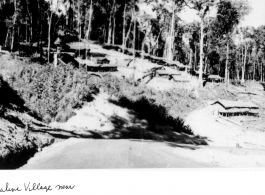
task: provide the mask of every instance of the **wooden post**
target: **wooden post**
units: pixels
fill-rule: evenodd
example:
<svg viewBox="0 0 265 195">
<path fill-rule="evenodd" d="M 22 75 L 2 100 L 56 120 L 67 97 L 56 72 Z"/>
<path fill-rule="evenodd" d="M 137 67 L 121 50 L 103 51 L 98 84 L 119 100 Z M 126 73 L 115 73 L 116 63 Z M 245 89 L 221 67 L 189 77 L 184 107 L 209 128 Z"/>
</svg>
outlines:
<svg viewBox="0 0 265 195">
<path fill-rule="evenodd" d="M 54 56 L 54 66 L 56 69 L 58 62 L 58 55 L 55 51 Z"/>
<path fill-rule="evenodd" d="M 60 55 L 61 53 L 61 47 L 57 47 L 57 54 Z"/>
<path fill-rule="evenodd" d="M 86 43 L 86 49 L 85 53 L 86 57 L 86 60 L 88 60 L 88 43 Z"/>
</svg>

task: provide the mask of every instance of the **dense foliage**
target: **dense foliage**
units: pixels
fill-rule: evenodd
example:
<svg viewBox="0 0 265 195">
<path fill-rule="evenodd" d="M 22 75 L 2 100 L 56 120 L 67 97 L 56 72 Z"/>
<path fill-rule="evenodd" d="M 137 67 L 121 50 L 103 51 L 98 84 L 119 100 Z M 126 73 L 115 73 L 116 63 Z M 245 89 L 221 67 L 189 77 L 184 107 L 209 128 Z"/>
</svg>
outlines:
<svg viewBox="0 0 265 195">
<path fill-rule="evenodd" d="M 14 75 L 15 80 L 13 83 L 13 87 L 18 91 L 21 96 L 26 102 L 26 106 L 37 112 L 42 117 L 48 121 L 54 118 L 60 121 L 61 114 L 63 113 L 67 114 L 69 111 L 71 114 L 71 109 L 78 108 L 82 106 L 85 101 L 90 101 L 94 98 L 91 96 L 99 91 L 93 83 L 89 83 L 86 77 L 83 75 L 66 66 L 67 67 L 60 67 L 56 69 L 49 67 L 40 68 L 36 70 L 31 68 L 24 68 L 19 72 Z"/>
</svg>

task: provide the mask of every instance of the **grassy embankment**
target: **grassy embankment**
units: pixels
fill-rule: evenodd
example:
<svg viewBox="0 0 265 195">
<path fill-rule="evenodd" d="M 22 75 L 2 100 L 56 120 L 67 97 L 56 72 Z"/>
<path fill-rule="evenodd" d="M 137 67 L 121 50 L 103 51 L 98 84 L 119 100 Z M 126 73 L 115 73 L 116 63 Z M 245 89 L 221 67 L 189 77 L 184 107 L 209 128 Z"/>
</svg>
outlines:
<svg viewBox="0 0 265 195">
<path fill-rule="evenodd" d="M 32 117 L 33 116 L 37 116 L 27 108 L 23 99 L 19 96 L 17 92 L 10 87 L 9 83 L 4 80 L 0 73 L 0 169 L 12 169 L 17 168 L 21 166 L 40 149 L 53 143 L 54 139 L 53 137 L 45 133 L 40 133 L 29 131 L 29 126 L 33 126 L 31 125 L 42 127 L 42 123 Z"/>
</svg>

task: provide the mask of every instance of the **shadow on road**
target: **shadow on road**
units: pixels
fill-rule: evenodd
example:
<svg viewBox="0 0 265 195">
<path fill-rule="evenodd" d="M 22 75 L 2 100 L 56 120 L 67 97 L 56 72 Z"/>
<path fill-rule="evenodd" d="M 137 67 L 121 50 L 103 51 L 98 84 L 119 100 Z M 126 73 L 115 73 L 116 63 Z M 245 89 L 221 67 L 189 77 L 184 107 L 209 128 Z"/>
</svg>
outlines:
<svg viewBox="0 0 265 195">
<path fill-rule="evenodd" d="M 194 150 L 199 149 L 199 147 L 192 145 L 188 145 L 178 144 L 170 142 L 161 142 L 164 143 L 168 146 L 178 148 L 180 148 Z M 129 140 L 135 142 L 140 142 L 153 143 L 157 143 L 160 141 L 148 140 Z"/>
<path fill-rule="evenodd" d="M 158 106 L 152 103 L 148 100 L 146 98 L 142 98 L 136 101 L 132 101 L 124 97 L 123 97 L 118 100 L 110 100 L 110 102 L 120 107 L 128 109 L 129 117 L 125 118 L 121 116 L 114 115 L 107 119 L 111 122 L 114 127 L 113 130 L 107 131 L 100 131 L 88 129 L 77 129 L 73 130 L 51 129 L 39 128 L 33 131 L 45 132 L 51 135 L 56 138 L 62 139 L 75 138 L 109 139 L 138 139 L 151 140 L 163 142 L 169 142 L 182 144 L 199 145 L 206 145 L 209 140 L 205 137 L 198 136 L 193 134 L 193 132 L 189 126 L 185 125 L 184 120 L 180 118 L 174 118 L 168 115 L 166 108 L 162 106 Z"/>
<path fill-rule="evenodd" d="M 87 138 L 100 139 L 104 138 L 101 134 L 94 131 L 87 130 L 79 132 L 65 130 L 59 129 L 37 129 L 31 128 L 30 130 L 33 132 L 46 133 L 54 137 L 55 138 L 61 139 L 78 138 Z"/>
<path fill-rule="evenodd" d="M 110 101 L 114 104 L 128 109 L 131 116 L 134 116 L 128 122 L 128 120 L 118 116 L 112 116 L 110 119 L 112 123 L 115 127 L 115 130 L 108 132 L 103 132 L 104 137 L 120 139 L 146 139 L 160 141 L 167 141 L 176 143 L 180 143 L 196 145 L 207 145 L 207 138 L 194 135 L 190 127 L 185 125 L 183 119 L 179 118 L 174 118 L 168 115 L 167 110 L 162 106 L 158 106 L 149 102 L 146 98 L 142 98 L 134 102 L 124 97 L 117 101 Z"/>
</svg>

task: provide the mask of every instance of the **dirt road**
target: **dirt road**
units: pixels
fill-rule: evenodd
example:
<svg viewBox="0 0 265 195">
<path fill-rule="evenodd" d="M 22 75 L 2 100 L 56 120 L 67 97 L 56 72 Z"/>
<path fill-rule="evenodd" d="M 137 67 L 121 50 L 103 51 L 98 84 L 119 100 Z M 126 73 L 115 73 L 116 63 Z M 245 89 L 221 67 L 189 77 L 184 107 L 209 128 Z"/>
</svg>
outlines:
<svg viewBox="0 0 265 195">
<path fill-rule="evenodd" d="M 74 169 L 107 168 L 191 168 L 214 167 L 233 167 L 237 168 L 254 167 L 260 167 L 265 166 L 265 150 L 237 148 L 200 146 L 200 147 L 166 142 L 162 142 L 135 140 L 104 140 L 82 139 L 71 139 L 57 143 L 45 149 L 41 152 L 37 154 L 25 165 L 20 169 Z"/>
<path fill-rule="evenodd" d="M 77 169 L 100 168 L 161 168 L 184 167 L 210 167 L 211 165 L 207 163 L 202 163 L 194 161 L 191 159 L 183 157 L 177 155 L 176 150 L 192 150 L 195 148 L 191 146 L 182 146 L 174 144 L 149 141 L 133 140 L 103 140 L 81 139 L 71 139 L 63 142 L 57 143 L 50 147 L 45 149 L 34 157 L 24 166 L 20 169 Z"/>
</svg>

